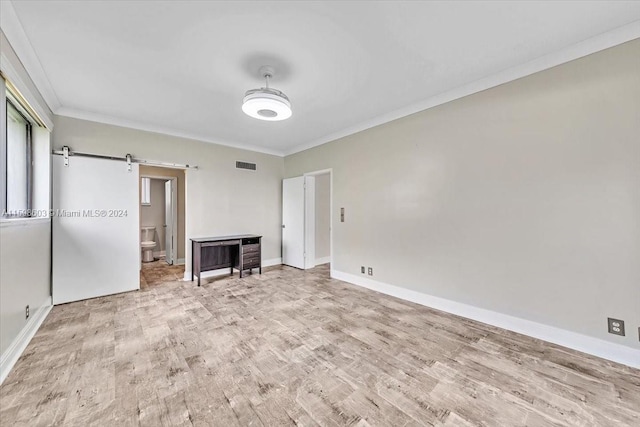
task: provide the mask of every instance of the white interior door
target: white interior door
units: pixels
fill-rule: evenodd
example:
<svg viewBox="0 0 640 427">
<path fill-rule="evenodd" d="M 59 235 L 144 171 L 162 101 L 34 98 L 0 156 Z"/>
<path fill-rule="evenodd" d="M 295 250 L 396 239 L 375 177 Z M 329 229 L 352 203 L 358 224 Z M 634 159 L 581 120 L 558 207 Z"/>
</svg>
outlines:
<svg viewBox="0 0 640 427">
<path fill-rule="evenodd" d="M 302 269 L 305 269 L 305 223 L 304 219 L 305 215 L 305 198 L 304 177 L 297 177 L 283 180 L 283 213 L 282 236 L 282 260 L 283 264 Z"/>
<path fill-rule="evenodd" d="M 52 219 L 52 262 L 53 266 L 52 289 L 54 305 L 139 289 L 140 241 L 138 164 L 132 164 L 129 172 L 125 162 L 76 156 L 69 158 L 69 166 L 64 166 L 64 157 L 53 155 L 53 207 L 55 215 Z"/>
<path fill-rule="evenodd" d="M 165 226 L 164 224 L 165 232 L 165 259 L 168 264 L 174 264 L 175 260 L 174 250 L 175 246 L 174 231 L 175 233 L 174 224 L 175 216 L 174 207 L 177 205 L 174 199 L 175 195 L 174 186 L 174 180 L 167 180 L 165 183 Z"/>
</svg>

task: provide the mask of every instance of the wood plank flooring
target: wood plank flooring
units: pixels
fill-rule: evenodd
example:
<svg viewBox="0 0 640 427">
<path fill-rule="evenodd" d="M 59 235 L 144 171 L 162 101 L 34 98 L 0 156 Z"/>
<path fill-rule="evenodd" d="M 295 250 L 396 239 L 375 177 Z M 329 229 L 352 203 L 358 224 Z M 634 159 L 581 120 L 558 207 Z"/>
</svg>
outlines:
<svg viewBox="0 0 640 427">
<path fill-rule="evenodd" d="M 326 265 L 307 272 L 281 266 L 240 279 L 236 276 L 206 281 L 200 289 L 190 282 L 169 281 L 134 292 L 53 307 L 54 308 L 0 389 L 0 421 L 1 425 L 141 426 L 410 426 L 433 425 L 458 426 L 640 426 L 640 371 L 544 342 L 379 294 L 329 278 Z"/>
</svg>

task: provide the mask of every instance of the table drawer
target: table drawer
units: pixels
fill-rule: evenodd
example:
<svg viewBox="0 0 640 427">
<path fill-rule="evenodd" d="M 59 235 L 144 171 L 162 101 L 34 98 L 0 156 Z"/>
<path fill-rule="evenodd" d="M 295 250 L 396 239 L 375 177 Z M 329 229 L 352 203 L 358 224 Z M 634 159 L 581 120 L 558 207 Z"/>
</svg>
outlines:
<svg viewBox="0 0 640 427">
<path fill-rule="evenodd" d="M 248 245 L 244 245 L 242 246 L 242 250 L 243 254 L 250 254 L 259 253 L 260 251 L 260 245 L 258 244 L 252 244 Z"/>
<path fill-rule="evenodd" d="M 261 261 L 259 256 L 254 256 L 256 257 L 247 257 L 243 258 L 243 268 L 255 268 L 260 267 Z"/>
<path fill-rule="evenodd" d="M 224 246 L 238 245 L 241 242 L 238 240 L 230 240 L 228 241 L 223 241 L 211 242 L 201 243 L 202 247 Z"/>
<path fill-rule="evenodd" d="M 244 255 L 242 258 L 242 265 L 256 264 L 260 265 L 260 254 L 252 254 L 250 255 Z"/>
</svg>

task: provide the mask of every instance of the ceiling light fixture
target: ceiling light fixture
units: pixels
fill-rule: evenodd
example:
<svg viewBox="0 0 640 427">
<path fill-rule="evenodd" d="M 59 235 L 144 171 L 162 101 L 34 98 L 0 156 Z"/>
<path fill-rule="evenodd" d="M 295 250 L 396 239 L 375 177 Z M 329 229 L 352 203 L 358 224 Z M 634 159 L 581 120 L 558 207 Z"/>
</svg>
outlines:
<svg viewBox="0 0 640 427">
<path fill-rule="evenodd" d="M 264 88 L 248 90 L 245 94 L 242 107 L 243 112 L 251 117 L 262 120 L 271 121 L 279 121 L 287 119 L 292 116 L 291 104 L 288 98 L 283 92 L 269 87 L 269 79 L 273 77 L 273 68 L 266 66 L 260 67 L 260 74 L 265 78 L 266 84 Z"/>
</svg>

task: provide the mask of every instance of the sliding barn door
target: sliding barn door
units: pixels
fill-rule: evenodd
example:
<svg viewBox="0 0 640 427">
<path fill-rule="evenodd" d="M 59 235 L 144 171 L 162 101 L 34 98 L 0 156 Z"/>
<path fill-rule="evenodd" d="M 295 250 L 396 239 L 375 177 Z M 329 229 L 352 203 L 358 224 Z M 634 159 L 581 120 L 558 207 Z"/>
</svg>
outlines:
<svg viewBox="0 0 640 427">
<path fill-rule="evenodd" d="M 65 167 L 63 156 L 53 155 L 53 177 L 52 262 L 53 266 L 52 289 L 54 305 L 139 289 L 140 245 L 138 164 L 132 164 L 129 172 L 126 162 L 75 156 L 69 157 L 69 165 Z"/>
<path fill-rule="evenodd" d="M 305 214 L 305 177 L 297 177 L 283 180 L 283 214 L 282 237 L 282 260 L 283 264 L 302 269 L 305 269 L 305 222 L 304 218 Z"/>
</svg>

